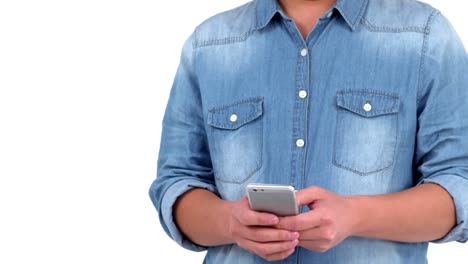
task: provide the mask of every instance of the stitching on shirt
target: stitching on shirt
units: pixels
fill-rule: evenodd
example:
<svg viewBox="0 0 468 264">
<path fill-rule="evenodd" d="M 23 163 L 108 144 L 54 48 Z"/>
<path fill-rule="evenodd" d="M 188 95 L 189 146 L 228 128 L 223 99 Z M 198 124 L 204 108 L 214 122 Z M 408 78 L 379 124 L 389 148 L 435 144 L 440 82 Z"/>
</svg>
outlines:
<svg viewBox="0 0 468 264">
<path fill-rule="evenodd" d="M 365 117 L 372 117 L 381 115 L 392 114 L 398 113 L 398 109 L 393 110 L 394 107 L 392 106 L 393 107 L 389 110 L 376 110 L 372 112 L 374 113 L 368 114 L 364 114 L 362 110 L 360 108 L 356 108 L 351 106 L 346 105 L 340 106 L 339 104 L 339 107 L 344 108 L 350 110 L 354 113 L 358 114 Z"/>
<path fill-rule="evenodd" d="M 364 27 L 366 27 L 369 31 L 374 32 L 380 32 L 397 33 L 408 32 L 425 33 L 425 28 L 421 27 L 414 26 L 400 27 L 382 26 L 378 26 L 373 24 L 365 18 L 363 18 L 361 23 L 362 23 Z"/>
<path fill-rule="evenodd" d="M 423 85 L 423 81 L 425 61 L 424 59 L 426 56 L 427 51 L 428 47 L 428 39 L 431 32 L 431 26 L 436 16 L 440 14 L 440 12 L 439 11 L 435 9 L 431 14 L 428 19 L 424 30 L 424 38 L 422 46 L 421 57 L 420 61 L 419 74 L 417 89 L 417 98 L 416 105 L 417 109 L 419 108 L 420 100 L 420 95 L 421 85 Z"/>
<path fill-rule="evenodd" d="M 340 7 L 335 7 L 340 13 L 341 15 L 344 19 L 350 26 L 353 30 L 355 26 L 355 25 L 349 18 L 346 14 L 345 11 L 344 13 Z"/>
<path fill-rule="evenodd" d="M 383 91 L 371 90 L 341 90 L 336 93 L 338 94 L 368 94 L 379 95 L 397 99 L 401 98 L 396 94 Z"/>
<path fill-rule="evenodd" d="M 349 94 L 364 94 L 381 96 L 387 98 L 392 99 L 392 106 L 381 110 L 373 110 L 372 113 L 363 113 L 362 108 L 357 108 L 351 105 L 347 104 L 336 104 L 341 108 L 347 109 L 359 115 L 367 117 L 371 117 L 381 115 L 398 113 L 400 109 L 396 108 L 399 104 L 400 96 L 386 92 L 377 91 L 371 90 L 341 90 L 336 93 L 337 95 L 341 95 L 343 96 Z"/>
<path fill-rule="evenodd" d="M 363 15 L 365 8 L 366 6 L 367 8 L 368 2 L 369 1 L 363 1 L 361 6 L 360 9 L 360 10 L 356 19 L 353 23 L 353 27 L 354 29 L 357 25 L 361 17 L 361 21 L 363 19 Z"/>
<path fill-rule="evenodd" d="M 191 44 L 192 48 L 190 51 L 190 57 L 191 55 L 190 61 L 189 59 L 191 66 L 190 64 L 191 71 L 190 78 L 193 78 L 193 82 L 197 84 L 196 92 L 200 100 L 200 106 L 201 110 L 199 118 L 202 120 L 202 124 L 204 123 L 203 110 L 204 107 L 203 100 L 200 89 L 199 90 L 198 84 L 199 80 L 198 79 L 197 69 L 196 56 L 196 50 L 194 49 L 194 45 L 197 40 L 197 27 L 189 38 L 192 38 L 191 40 Z M 200 126 L 195 126 L 191 127 L 194 128 L 197 133 L 207 134 L 203 125 Z"/>
<path fill-rule="evenodd" d="M 355 29 L 358 24 L 360 20 L 363 16 L 365 9 L 368 5 L 368 1 L 366 0 L 367 1 L 363 1 L 361 5 L 358 13 L 353 22 L 348 15 L 344 12 L 343 11 L 339 6 L 335 7 L 340 13 L 341 15 L 354 31 Z"/>
<path fill-rule="evenodd" d="M 249 30 L 249 31 L 240 36 L 222 38 L 220 39 L 215 39 L 202 41 L 198 42 L 198 41 L 194 43 L 194 48 L 195 48 L 218 45 L 224 45 L 233 43 L 238 42 L 242 42 L 248 39 L 256 30 Z"/>
<path fill-rule="evenodd" d="M 230 104 L 219 107 L 209 109 L 209 112 L 218 112 L 232 107 L 237 106 L 242 104 L 251 102 L 258 103 L 262 101 L 263 99 L 263 97 L 256 97 L 252 98 L 244 99 L 235 103 Z"/>
<path fill-rule="evenodd" d="M 258 2 L 255 2 L 254 9 L 254 19 L 256 26 L 257 29 L 259 27 L 257 26 L 259 22 L 258 21 Z"/>
<path fill-rule="evenodd" d="M 196 58 L 196 52 L 195 47 L 197 40 L 197 34 L 198 28 L 196 28 L 193 34 L 194 35 L 194 39 L 192 42 L 192 48 L 191 52 L 192 60 L 192 64 L 194 75 L 197 80 L 197 84 L 198 83 L 198 79 Z M 202 99 L 200 90 L 198 88 L 200 95 L 200 99 L 201 97 Z M 202 107 L 203 109 L 203 106 Z"/>
<path fill-rule="evenodd" d="M 227 124 L 213 121 L 208 123 L 210 125 L 214 127 L 219 128 L 230 130 L 235 130 L 255 120 L 261 116 L 261 114 L 259 113 L 257 114 L 252 116 L 246 119 L 239 121 L 239 123 L 231 125 L 232 124 Z M 213 119 L 212 117 L 211 119 Z"/>
<path fill-rule="evenodd" d="M 269 23 L 278 12 L 278 10 L 277 10 L 270 15 L 265 21 L 261 21 L 262 23 L 258 20 L 258 1 L 257 4 L 255 6 L 255 11 L 254 16 L 255 20 L 255 26 L 254 30 L 258 30 L 262 29 L 268 25 Z"/>
</svg>

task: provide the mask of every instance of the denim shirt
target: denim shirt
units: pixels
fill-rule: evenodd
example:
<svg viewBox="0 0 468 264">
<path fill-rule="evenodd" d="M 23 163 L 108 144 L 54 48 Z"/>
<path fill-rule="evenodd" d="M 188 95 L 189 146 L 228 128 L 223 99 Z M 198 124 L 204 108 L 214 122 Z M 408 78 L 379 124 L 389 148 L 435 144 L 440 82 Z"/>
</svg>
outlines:
<svg viewBox="0 0 468 264">
<path fill-rule="evenodd" d="M 186 238 L 174 223 L 172 208 L 177 198 L 191 188 L 205 188 L 230 201 L 238 200 L 246 194 L 245 187 L 250 182 L 288 184 L 300 189 L 314 185 L 330 190 L 340 195 L 374 195 L 398 192 L 422 183 L 435 183 L 446 189 L 452 197 L 456 208 L 457 224 L 445 237 L 432 242 L 467 241 L 468 234 L 468 58 L 462 43 L 447 19 L 431 6 L 411 0 L 339 0 L 320 19 L 305 41 L 292 21 L 274 0 L 255 0 L 237 8 L 211 17 L 197 27 L 184 46 L 179 67 L 173 84 L 164 119 L 156 179 L 150 187 L 150 195 L 159 215 L 160 222 L 169 236 L 183 247 L 195 251 L 208 250 L 204 263 L 268 263 L 234 244 L 207 248 L 195 244 Z M 428 242 L 404 243 L 359 237 L 350 237 L 323 254 L 298 247 L 294 253 L 279 263 L 371 263 L 375 264 L 426 263 Z"/>
</svg>

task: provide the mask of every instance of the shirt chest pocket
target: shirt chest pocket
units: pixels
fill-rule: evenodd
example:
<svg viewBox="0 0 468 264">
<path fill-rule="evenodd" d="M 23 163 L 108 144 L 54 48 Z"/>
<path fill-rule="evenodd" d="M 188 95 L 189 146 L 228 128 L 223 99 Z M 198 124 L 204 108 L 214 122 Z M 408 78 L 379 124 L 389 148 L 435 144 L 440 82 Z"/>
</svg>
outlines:
<svg viewBox="0 0 468 264">
<path fill-rule="evenodd" d="M 337 118 L 333 161 L 336 166 L 364 175 L 383 170 L 392 166 L 394 161 L 398 135 L 398 114 L 400 102 L 398 95 L 384 93 L 376 91 L 343 91 L 337 93 Z"/>
<path fill-rule="evenodd" d="M 207 120 L 209 141 L 212 163 L 216 180 L 231 183 L 242 183 L 246 181 L 256 172 L 261 168 L 262 160 L 263 134 L 263 98 L 251 98 L 228 105 L 209 109 Z"/>
</svg>

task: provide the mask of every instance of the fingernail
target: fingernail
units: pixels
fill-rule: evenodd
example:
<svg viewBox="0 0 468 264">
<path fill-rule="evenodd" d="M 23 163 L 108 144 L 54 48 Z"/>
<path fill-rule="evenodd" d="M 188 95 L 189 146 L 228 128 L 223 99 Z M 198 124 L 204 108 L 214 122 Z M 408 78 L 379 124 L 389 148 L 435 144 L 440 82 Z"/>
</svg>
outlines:
<svg viewBox="0 0 468 264">
<path fill-rule="evenodd" d="M 273 216 L 270 221 L 271 224 L 274 225 L 278 223 L 279 221 L 278 217 L 274 216 Z"/>
<path fill-rule="evenodd" d="M 289 239 L 293 240 L 294 239 L 298 239 L 299 237 L 299 233 L 297 232 L 290 232 L 289 235 Z"/>
<path fill-rule="evenodd" d="M 298 245 L 299 244 L 299 240 L 295 239 L 293 242 L 294 247 Z"/>
</svg>

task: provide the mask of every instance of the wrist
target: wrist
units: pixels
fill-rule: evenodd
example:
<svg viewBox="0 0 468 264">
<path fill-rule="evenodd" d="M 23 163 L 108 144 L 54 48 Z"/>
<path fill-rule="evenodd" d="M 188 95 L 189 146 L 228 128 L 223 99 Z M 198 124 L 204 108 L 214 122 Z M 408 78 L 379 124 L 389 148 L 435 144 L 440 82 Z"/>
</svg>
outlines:
<svg viewBox="0 0 468 264">
<path fill-rule="evenodd" d="M 348 201 L 350 209 L 350 236 L 361 236 L 365 233 L 367 222 L 370 216 L 370 210 L 368 202 L 368 197 L 364 196 L 350 196 L 346 197 Z"/>
<path fill-rule="evenodd" d="M 222 200 L 220 202 L 220 215 L 218 223 L 218 230 L 220 230 L 220 233 L 224 242 L 224 244 L 232 244 L 236 242 L 233 238 L 231 230 L 231 221 L 233 221 L 232 215 L 232 211 L 235 204 L 236 203 L 228 201 Z"/>
</svg>

